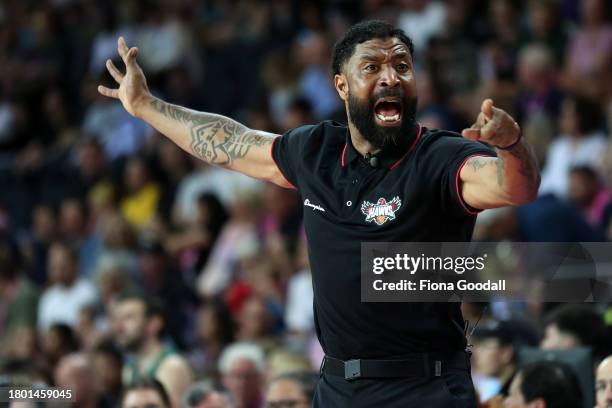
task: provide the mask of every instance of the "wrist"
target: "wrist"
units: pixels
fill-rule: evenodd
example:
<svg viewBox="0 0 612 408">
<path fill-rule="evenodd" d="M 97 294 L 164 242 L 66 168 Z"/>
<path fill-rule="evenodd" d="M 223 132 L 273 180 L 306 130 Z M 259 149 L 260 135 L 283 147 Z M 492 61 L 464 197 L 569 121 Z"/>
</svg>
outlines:
<svg viewBox="0 0 612 408">
<path fill-rule="evenodd" d="M 496 149 L 503 150 L 509 150 L 518 145 L 522 138 L 522 133 L 523 132 L 519 131 L 518 136 L 515 141 L 505 146 L 492 146 L 495 147 Z"/>
<path fill-rule="evenodd" d="M 134 101 L 133 105 L 134 116 L 142 120 L 145 113 L 146 109 L 150 106 L 152 101 L 156 99 L 155 97 L 148 93 Z"/>
</svg>

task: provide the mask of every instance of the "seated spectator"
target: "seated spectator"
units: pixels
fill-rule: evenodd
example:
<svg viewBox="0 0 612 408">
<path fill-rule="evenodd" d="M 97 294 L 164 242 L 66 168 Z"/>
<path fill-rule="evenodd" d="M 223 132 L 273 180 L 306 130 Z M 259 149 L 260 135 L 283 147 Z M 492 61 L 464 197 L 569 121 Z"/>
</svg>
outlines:
<svg viewBox="0 0 612 408">
<path fill-rule="evenodd" d="M 89 358 L 86 354 L 74 353 L 66 356 L 60 360 L 55 371 L 55 384 L 59 387 L 64 387 L 71 390 L 74 398 L 73 402 L 75 406 L 85 408 L 99 408 L 99 395 L 96 391 L 94 380 L 94 370 Z"/>
<path fill-rule="evenodd" d="M 284 349 L 278 349 L 271 352 L 267 360 L 267 368 L 266 377 L 268 381 L 283 374 L 299 372 L 313 372 L 312 367 L 307 357 L 303 354 L 297 353 Z"/>
<path fill-rule="evenodd" d="M 586 305 L 571 304 L 567 304 L 559 307 L 548 314 L 545 318 L 545 326 L 544 337 L 541 342 L 540 347 L 544 349 L 567 349 L 577 347 L 590 347 L 595 357 L 604 357 L 610 346 L 607 342 L 607 335 L 602 316 L 591 307 Z"/>
<path fill-rule="evenodd" d="M 492 390 L 485 394 L 484 389 L 477 388 L 482 399 L 487 400 L 489 396 L 500 394 L 504 397 L 508 395 L 511 380 L 515 373 L 517 363 L 518 349 L 521 345 L 537 345 L 537 337 L 535 331 L 524 323 L 517 321 L 503 321 L 497 322 L 493 321 L 487 324 L 483 323 L 477 326 L 473 334 L 473 362 L 475 373 L 474 382 L 477 387 L 479 383 L 478 379 L 483 376 L 494 380 L 497 390 Z"/>
<path fill-rule="evenodd" d="M 208 381 L 202 381 L 192 384 L 186 392 L 183 398 L 183 403 L 182 407 L 187 408 L 232 408 L 231 398 L 226 391 Z"/>
<path fill-rule="evenodd" d="M 95 384 L 96 392 L 102 396 L 102 404 L 106 407 L 115 407 L 119 405 L 122 392 L 122 380 L 121 376 L 123 363 L 123 357 L 120 352 L 111 342 L 99 344 L 92 353 L 92 360 L 94 375 L 93 379 Z"/>
<path fill-rule="evenodd" d="M 57 323 L 51 325 L 47 330 L 41 333 L 39 341 L 43 357 L 46 363 L 51 367 L 55 366 L 63 357 L 77 351 L 79 347 L 77 339 L 73 330 L 68 325 Z"/>
<path fill-rule="evenodd" d="M 547 158 L 546 165 L 543 169 L 541 185 L 539 191 L 540 195 L 552 193 L 561 198 L 565 198 L 568 192 L 569 176 L 570 167 L 581 165 L 587 165 L 596 166 L 602 158 L 602 154 L 605 150 L 606 142 L 605 135 L 599 130 L 603 123 L 600 107 L 592 101 L 582 96 L 572 95 L 565 98 L 561 106 L 560 121 L 560 127 L 561 135 L 551 144 Z"/>
<path fill-rule="evenodd" d="M 169 408 L 173 407 L 168 393 L 165 389 L 161 382 L 151 378 L 147 379 L 140 379 L 133 384 L 126 388 L 122 399 L 121 408 Z"/>
<path fill-rule="evenodd" d="M 595 385 L 596 401 L 596 408 L 610 408 L 612 405 L 612 354 L 603 360 L 599 365 L 596 371 L 596 381 Z"/>
<path fill-rule="evenodd" d="M 570 367 L 563 363 L 548 361 L 534 363 L 522 368 L 512 381 L 509 394 L 504 403 L 504 408 L 583 408 L 582 393 L 576 376 Z"/>
<path fill-rule="evenodd" d="M 268 408 L 281 408 L 285 407 L 300 408 L 306 408 L 311 406 L 314 396 L 315 390 L 320 376 L 313 373 L 306 373 L 296 372 L 283 374 L 272 379 L 268 386 L 266 396 L 266 403 Z"/>
<path fill-rule="evenodd" d="M 612 196 L 608 190 L 604 188 L 595 169 L 589 166 L 576 166 L 570 170 L 569 193 L 569 201 L 580 210 L 584 217 L 592 227 L 604 231 L 605 227 L 604 216 L 606 212 L 612 210 Z"/>
<path fill-rule="evenodd" d="M 121 348 L 130 355 L 123 369 L 124 385 L 128 386 L 143 378 L 154 378 L 160 381 L 168 392 L 173 403 L 178 405 L 185 390 L 192 380 L 192 372 L 186 360 L 169 345 L 162 341 L 165 323 L 163 307 L 155 301 L 147 299 L 139 295 L 127 294 L 120 299 L 114 309 L 114 328 L 116 340 Z"/>
<path fill-rule="evenodd" d="M 126 165 L 124 177 L 127 194 L 122 198 L 120 206 L 122 215 L 133 226 L 139 229 L 146 227 L 150 224 L 157 210 L 161 196 L 161 192 L 158 184 L 150 178 L 150 171 L 146 162 L 143 158 L 136 156 L 129 159 Z"/>
<path fill-rule="evenodd" d="M 243 342 L 239 342 L 228 346 L 223 352 L 219 360 L 219 370 L 222 376 L 222 382 L 227 389 L 234 400 L 237 408 L 261 408 L 263 405 L 262 387 L 265 368 L 265 362 L 262 350 L 255 344 Z"/>
<path fill-rule="evenodd" d="M 54 323 L 63 323 L 73 327 L 77 324 L 80 311 L 83 307 L 96 303 L 96 292 L 94 286 L 87 280 L 78 278 L 78 252 L 63 242 L 54 242 L 49 251 L 48 266 L 50 285 L 43 293 L 38 306 L 38 328 L 44 330 Z"/>
</svg>

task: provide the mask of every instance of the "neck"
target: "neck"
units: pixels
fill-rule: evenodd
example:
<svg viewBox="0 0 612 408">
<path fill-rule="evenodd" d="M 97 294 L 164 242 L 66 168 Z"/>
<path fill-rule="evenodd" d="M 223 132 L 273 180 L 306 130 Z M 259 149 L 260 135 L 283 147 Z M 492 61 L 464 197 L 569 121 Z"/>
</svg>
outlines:
<svg viewBox="0 0 612 408">
<path fill-rule="evenodd" d="M 374 145 L 365 139 L 353 123 L 349 119 L 348 126 L 353 147 L 363 156 L 379 154 L 382 150 L 382 149 Z M 416 136 L 419 130 L 419 125 L 415 122 L 411 127 L 411 129 L 408 134 L 402 137 L 402 140 L 397 140 L 397 146 L 409 145 Z"/>
<path fill-rule="evenodd" d="M 373 154 L 378 153 L 381 149 L 373 145 L 365 139 L 354 125 L 350 120 L 348 125 L 350 133 L 352 143 L 355 149 L 363 156 L 367 154 Z"/>
<path fill-rule="evenodd" d="M 146 341 L 145 342 L 139 351 L 138 354 L 139 359 L 144 359 L 151 358 L 157 355 L 161 350 L 163 346 L 161 342 L 158 339 L 154 338 Z"/>
</svg>

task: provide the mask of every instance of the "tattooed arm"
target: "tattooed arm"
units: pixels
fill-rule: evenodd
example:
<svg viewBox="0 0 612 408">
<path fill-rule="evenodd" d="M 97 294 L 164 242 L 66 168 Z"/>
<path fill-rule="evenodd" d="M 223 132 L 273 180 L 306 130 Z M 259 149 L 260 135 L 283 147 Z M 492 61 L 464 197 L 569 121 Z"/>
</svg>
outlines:
<svg viewBox="0 0 612 408">
<path fill-rule="evenodd" d="M 536 197 L 540 182 L 540 176 L 537 161 L 530 145 L 523 138 L 516 142 L 519 138 L 520 129 L 514 120 L 504 111 L 494 107 L 492 100 L 488 99 L 483 102 L 481 112 L 476 123 L 469 129 L 463 130 L 463 136 L 472 140 L 481 140 L 495 147 L 510 147 L 506 149 L 496 148 L 497 158 L 477 156 L 470 158 L 462 169 L 460 175 L 462 197 L 467 204 L 475 208 L 483 209 L 499 207 L 509 205 L 520 205 L 533 201 Z"/>
<path fill-rule="evenodd" d="M 109 59 L 107 63 L 107 69 L 119 85 L 119 89 L 111 89 L 101 86 L 97 87 L 101 94 L 120 100 L 127 111 L 134 116 L 144 120 L 187 152 L 209 163 L 225 167 L 262 180 L 273 182 L 284 187 L 290 186 L 278 169 L 270 154 L 272 142 L 277 135 L 261 131 L 253 130 L 229 118 L 216 114 L 199 112 L 167 103 L 150 95 L 144 74 L 136 62 L 137 48 L 129 49 L 121 36 L 118 40 L 118 51 L 126 66 L 126 74 L 121 73 Z"/>
</svg>

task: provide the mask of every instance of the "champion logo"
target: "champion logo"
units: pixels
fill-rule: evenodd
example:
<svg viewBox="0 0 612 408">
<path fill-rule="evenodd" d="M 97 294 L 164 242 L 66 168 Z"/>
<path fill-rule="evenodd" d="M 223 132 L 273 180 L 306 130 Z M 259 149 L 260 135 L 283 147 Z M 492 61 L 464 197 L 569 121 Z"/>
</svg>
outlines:
<svg viewBox="0 0 612 408">
<path fill-rule="evenodd" d="M 361 208 L 362 213 L 366 216 L 365 221 L 368 222 L 374 222 L 378 225 L 382 225 L 389 220 L 394 220 L 396 217 L 395 213 L 398 211 L 402 204 L 400 199 L 397 195 L 389 202 L 384 198 L 379 198 L 375 204 L 367 201 L 363 201 Z"/>
<path fill-rule="evenodd" d="M 304 202 L 304 206 L 310 207 L 314 209 L 312 210 L 322 211 L 320 212 L 325 212 L 325 209 L 318 205 L 311 203 L 309 199 L 305 199 Z"/>
</svg>

